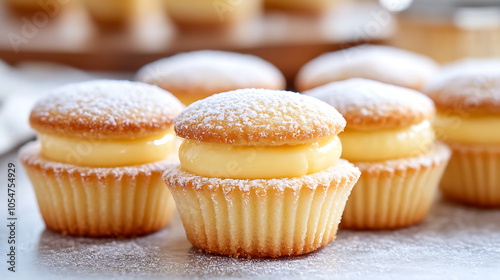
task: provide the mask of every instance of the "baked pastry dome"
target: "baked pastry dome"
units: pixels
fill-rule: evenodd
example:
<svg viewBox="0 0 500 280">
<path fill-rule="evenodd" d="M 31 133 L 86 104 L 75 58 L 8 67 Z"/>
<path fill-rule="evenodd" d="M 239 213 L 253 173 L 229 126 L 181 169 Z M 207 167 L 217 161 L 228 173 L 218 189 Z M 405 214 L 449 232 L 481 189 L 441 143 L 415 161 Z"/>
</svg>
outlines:
<svg viewBox="0 0 500 280">
<path fill-rule="evenodd" d="M 351 161 L 360 169 L 362 174 L 360 179 L 354 188 L 346 207 L 342 225 L 349 228 L 362 229 L 389 229 L 409 226 L 420 222 L 426 217 L 436 192 L 439 181 L 450 156 L 449 148 L 436 142 L 432 125 L 435 109 L 431 100 L 423 94 L 413 90 L 370 80 L 356 78 L 327 84 L 303 93 L 320 99 L 337 108 L 347 121 L 346 131 L 339 135 L 343 148 L 342 157 Z"/>
<path fill-rule="evenodd" d="M 161 174 L 167 166 L 174 164 L 178 161 L 175 155 L 178 147 L 172 125 L 174 118 L 183 108 L 182 104 L 169 93 L 157 87 L 137 82 L 100 80 L 68 85 L 57 89 L 34 105 L 30 118 L 31 125 L 38 133 L 38 141 L 30 143 L 21 149 L 19 156 L 34 186 L 42 215 L 48 228 L 66 234 L 88 236 L 136 236 L 153 232 L 165 226 L 172 217 L 175 206 L 171 195 L 161 179 Z"/>
<path fill-rule="evenodd" d="M 204 31 L 209 30 L 226 31 L 226 29 L 237 26 L 241 23 L 246 22 L 259 16 L 262 10 L 262 0 L 230 2 L 217 2 L 202 0 L 161 0 L 165 5 L 166 11 L 170 20 L 174 22 L 179 28 L 189 31 Z"/>
<path fill-rule="evenodd" d="M 487 60 L 475 59 L 461 61 L 445 67 L 442 73 L 429 82 L 425 89 L 426 94 L 435 101 L 438 111 L 437 117 L 434 125 L 438 138 L 447 143 L 453 149 L 453 156 L 443 178 L 441 188 L 446 197 L 456 201 L 477 206 L 500 207 L 500 179 L 497 175 L 500 171 L 500 130 L 495 128 L 500 127 L 500 60 Z"/>
<path fill-rule="evenodd" d="M 195 101 L 217 93 L 244 88 L 260 88 L 281 90 L 285 88 L 286 82 L 281 72 L 272 64 L 256 56 L 223 51 L 204 50 L 184 53 L 179 54 L 156 61 L 141 68 L 137 74 L 136 79 L 143 82 L 156 85 L 166 90 L 171 92 L 187 105 Z"/>
<path fill-rule="evenodd" d="M 425 84 L 438 70 L 438 65 L 428 57 L 419 54 L 396 48 L 387 46 L 367 45 L 362 45 L 338 51 L 323 54 L 304 65 L 297 75 L 296 82 L 297 89 L 302 92 L 331 82 L 344 80 L 352 78 L 362 78 L 374 80 L 403 87 L 420 90 Z"/>
<path fill-rule="evenodd" d="M 167 169 L 164 174 L 164 179 L 174 195 L 188 238 L 193 245 L 208 252 L 237 256 L 277 256 L 304 254 L 325 245 L 335 238 L 336 229 L 346 200 L 351 187 L 357 179 L 358 171 L 346 161 L 340 159 L 341 146 L 337 136 L 345 125 L 345 120 L 333 107 L 313 98 L 290 92 L 259 89 L 244 89 L 214 95 L 189 106 L 175 120 L 175 132 L 185 140 L 179 150 L 180 166 Z"/>
</svg>

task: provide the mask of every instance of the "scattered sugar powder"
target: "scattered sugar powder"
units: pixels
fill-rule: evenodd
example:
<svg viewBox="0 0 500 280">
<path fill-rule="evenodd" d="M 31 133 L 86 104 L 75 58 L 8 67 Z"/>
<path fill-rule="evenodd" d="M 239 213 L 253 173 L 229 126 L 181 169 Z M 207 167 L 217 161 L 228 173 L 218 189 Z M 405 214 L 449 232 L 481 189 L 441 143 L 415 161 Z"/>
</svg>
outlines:
<svg viewBox="0 0 500 280">
<path fill-rule="evenodd" d="M 311 86 L 315 86 L 327 83 L 331 81 L 341 80 L 354 77 L 359 77 L 376 80 L 391 84 L 408 87 L 422 86 L 425 82 L 437 72 L 438 66 L 435 62 L 425 56 L 389 46 L 366 45 L 362 45 L 339 51 L 327 53 L 320 56 L 306 64 L 301 70 L 298 75 L 298 80 Z"/>
<path fill-rule="evenodd" d="M 449 65 L 444 67 L 442 72 L 429 82 L 424 91 L 439 104 L 445 104 L 454 103 L 461 104 L 466 107 L 479 105 L 480 106 L 485 106 L 500 107 L 500 59 L 493 59 L 489 60 L 479 59 L 467 59 Z"/>
<path fill-rule="evenodd" d="M 336 134 L 342 130 L 345 125 L 345 120 L 336 110 L 327 104 L 314 98 L 291 92 L 260 89 L 242 89 L 218 94 L 196 102 L 187 107 L 175 120 L 175 129 L 178 135 L 182 137 L 202 141 L 209 141 L 226 143 L 238 145 L 280 145 L 292 142 L 309 141 Z"/>
<path fill-rule="evenodd" d="M 127 127 L 133 124 L 137 126 L 144 125 L 150 127 L 160 126 L 167 122 L 171 122 L 176 115 L 182 110 L 183 106 L 173 95 L 155 86 L 137 82 L 105 80 L 94 81 L 67 85 L 54 90 L 51 94 L 37 102 L 32 112 L 32 117 L 39 119 L 39 122 L 49 125 L 54 123 L 77 126 L 88 129 L 87 133 L 102 129 L 111 129 L 119 127 Z"/>
<path fill-rule="evenodd" d="M 203 50 L 186 53 L 183 53 L 159 60 L 147 65 L 140 70 L 137 75 L 138 80 L 158 85 L 168 89 L 172 88 L 187 93 L 199 93 L 199 90 L 216 93 L 222 90 L 227 90 L 240 88 L 259 87 L 274 89 L 281 89 L 285 87 L 285 79 L 279 70 L 272 64 L 256 56 L 222 51 Z"/>
<path fill-rule="evenodd" d="M 305 92 L 305 94 L 322 100 L 336 108 L 348 120 L 349 124 L 354 123 L 366 122 L 367 119 L 376 120 L 382 118 L 395 118 L 396 120 L 409 114 L 423 116 L 430 116 L 434 111 L 433 101 L 423 94 L 413 90 L 366 79 L 357 78 L 353 78 L 348 80 L 330 83 Z"/>
</svg>

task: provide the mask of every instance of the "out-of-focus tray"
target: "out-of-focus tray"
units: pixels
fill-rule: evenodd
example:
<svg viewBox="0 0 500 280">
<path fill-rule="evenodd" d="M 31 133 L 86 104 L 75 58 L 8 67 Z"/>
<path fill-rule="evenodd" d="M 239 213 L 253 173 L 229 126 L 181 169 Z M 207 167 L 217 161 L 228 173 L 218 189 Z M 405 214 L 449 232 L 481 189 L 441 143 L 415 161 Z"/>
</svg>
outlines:
<svg viewBox="0 0 500 280">
<path fill-rule="evenodd" d="M 94 239 L 63 236 L 45 229 L 30 183 L 16 158 L 15 152 L 0 158 L 0 166 L 6 168 L 8 161 L 17 164 L 17 223 L 17 273 L 7 272 L 6 255 L 8 231 L 5 226 L 0 227 L 0 264 L 0 279 L 166 279 L 204 279 L 227 278 L 292 279 L 500 279 L 500 210 L 482 210 L 464 207 L 438 200 L 426 221 L 420 225 L 396 231 L 364 232 L 340 230 L 336 240 L 322 249 L 304 256 L 276 259 L 237 259 L 206 254 L 192 247 L 186 238 L 181 222 L 177 214 L 170 226 L 152 235 L 134 239 Z M 0 188 L 1 220 L 6 221 L 6 188 Z M 7 182 L 6 169 L 0 172 L 0 182 Z"/>
<path fill-rule="evenodd" d="M 324 52 L 331 51 L 366 42 L 382 43 L 393 34 L 395 24 L 392 16 L 375 4 L 357 4 L 351 3 L 341 4 L 319 17 L 280 12 L 266 12 L 260 18 L 223 32 L 200 31 L 196 32 L 179 32 L 173 24 L 169 22 L 161 10 L 154 11 L 148 16 L 136 22 L 128 29 L 112 33 L 99 31 L 92 23 L 82 8 L 77 5 L 69 8 L 58 17 L 53 18 L 48 24 L 42 25 L 33 32 L 25 27 L 29 32 L 22 32 L 27 21 L 33 23 L 33 18 L 28 17 L 24 20 L 10 14 L 0 0 L 0 58 L 12 64 L 27 60 L 33 61 L 40 60 L 56 62 L 88 70 L 125 71 L 134 71 L 145 64 L 160 58 L 179 52 L 201 49 L 219 49 L 254 54 L 270 61 L 283 71 L 287 78 L 292 78 L 304 63 Z M 21 41 L 15 48 L 11 42 L 14 37 Z"/>
</svg>

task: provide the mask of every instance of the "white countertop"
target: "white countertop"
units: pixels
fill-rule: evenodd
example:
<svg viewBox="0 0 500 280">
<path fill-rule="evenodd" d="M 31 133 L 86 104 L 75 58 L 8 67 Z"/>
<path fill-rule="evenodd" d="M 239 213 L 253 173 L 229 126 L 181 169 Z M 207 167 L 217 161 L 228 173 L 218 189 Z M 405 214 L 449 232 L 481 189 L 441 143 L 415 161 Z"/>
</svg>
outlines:
<svg viewBox="0 0 500 280">
<path fill-rule="evenodd" d="M 198 279 L 230 278 L 289 279 L 333 278 L 338 279 L 500 279 L 500 210 L 483 210 L 464 207 L 440 201 L 436 204 L 427 220 L 423 224 L 398 231 L 363 232 L 343 230 L 339 231 L 337 240 L 322 249 L 304 256 L 276 259 L 237 259 L 205 254 L 193 248 L 187 240 L 178 215 L 167 228 L 149 236 L 133 239 L 94 239 L 63 236 L 45 229 L 31 185 L 16 157 L 16 152 L 0 157 L 0 210 L 2 222 L 0 228 L 0 279 L 157 279 L 161 278 Z M 17 188 L 18 207 L 17 248 L 18 272 L 12 273 L 7 271 L 6 255 L 8 231 L 4 225 L 7 221 L 6 197 L 7 162 L 14 162 L 17 167 Z"/>
</svg>

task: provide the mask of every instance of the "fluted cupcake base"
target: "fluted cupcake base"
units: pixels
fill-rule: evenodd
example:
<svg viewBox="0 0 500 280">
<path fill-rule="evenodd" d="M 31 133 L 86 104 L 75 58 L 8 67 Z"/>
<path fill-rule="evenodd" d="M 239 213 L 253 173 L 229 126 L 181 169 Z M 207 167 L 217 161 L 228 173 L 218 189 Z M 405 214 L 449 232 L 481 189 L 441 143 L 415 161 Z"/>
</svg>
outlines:
<svg viewBox="0 0 500 280">
<path fill-rule="evenodd" d="M 450 156 L 450 151 L 445 145 L 438 143 L 427 153 L 417 157 L 373 163 L 355 163 L 362 173 L 361 177 L 354 187 L 346 206 L 341 226 L 342 228 L 357 229 L 381 230 L 401 228 L 417 224 L 424 220 L 428 213 L 434 200 L 438 185 Z"/>
<path fill-rule="evenodd" d="M 305 254 L 325 245 L 334 240 L 346 201 L 353 186 L 359 176 L 359 171 L 344 160 L 336 166 L 321 172 L 296 178 L 245 180 L 210 178 L 195 175 L 176 168 L 167 169 L 164 178 L 174 197 L 189 241 L 195 246 L 207 252 L 238 257 L 275 257 Z"/>
<path fill-rule="evenodd" d="M 90 168 L 77 166 L 49 161 L 38 156 L 39 147 L 37 143 L 28 143 L 20 152 L 20 158 L 34 187 L 42 216 L 46 224 L 47 228 L 63 234 L 94 237 L 129 237 L 138 236 L 154 232 L 166 226 L 171 219 L 175 210 L 175 202 L 161 178 L 161 174 L 166 167 L 171 165 L 170 161 L 126 167 L 114 168 Z"/>
<path fill-rule="evenodd" d="M 441 184 L 441 190 L 444 196 L 450 199 L 467 205 L 483 207 L 500 207 L 500 145 L 472 145 L 453 143 L 449 144 L 453 152 L 452 157 L 443 177 Z"/>
</svg>

